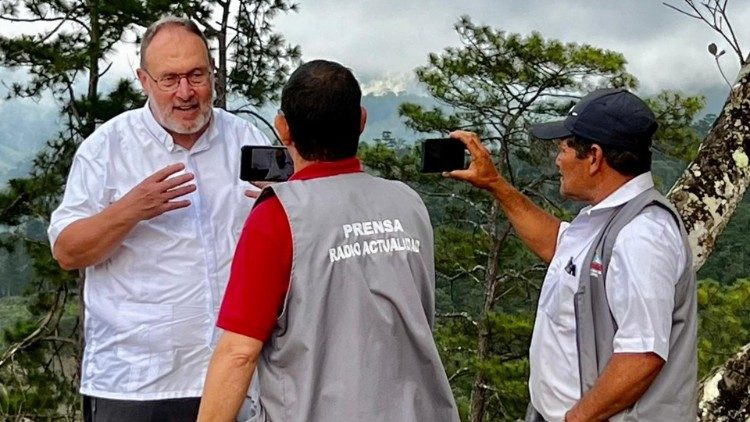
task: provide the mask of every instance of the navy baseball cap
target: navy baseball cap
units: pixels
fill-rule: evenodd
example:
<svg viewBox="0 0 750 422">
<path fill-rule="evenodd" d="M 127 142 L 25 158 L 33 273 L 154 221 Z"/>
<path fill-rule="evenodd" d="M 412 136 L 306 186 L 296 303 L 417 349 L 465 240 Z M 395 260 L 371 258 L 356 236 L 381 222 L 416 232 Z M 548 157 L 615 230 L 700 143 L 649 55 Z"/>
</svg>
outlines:
<svg viewBox="0 0 750 422">
<path fill-rule="evenodd" d="M 568 138 L 576 135 L 601 145 L 624 150 L 632 150 L 650 147 L 650 140 L 658 126 L 654 115 L 645 102 L 635 95 L 624 89 L 600 89 L 592 92 L 582 98 L 569 112 L 567 117 L 563 120 L 536 124 L 531 126 L 530 130 L 533 136 L 540 139 L 553 139 Z"/>
</svg>

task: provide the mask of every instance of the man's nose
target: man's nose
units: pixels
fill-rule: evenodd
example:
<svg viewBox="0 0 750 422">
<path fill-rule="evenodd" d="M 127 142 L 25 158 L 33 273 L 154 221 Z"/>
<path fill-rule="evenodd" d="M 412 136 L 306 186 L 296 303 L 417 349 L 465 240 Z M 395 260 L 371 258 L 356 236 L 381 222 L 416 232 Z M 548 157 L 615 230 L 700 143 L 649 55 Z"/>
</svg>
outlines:
<svg viewBox="0 0 750 422">
<path fill-rule="evenodd" d="M 192 87 L 189 83 L 187 77 L 181 77 L 178 83 L 178 87 L 176 93 L 177 97 L 183 100 L 187 100 L 192 97 L 194 92 Z"/>
</svg>

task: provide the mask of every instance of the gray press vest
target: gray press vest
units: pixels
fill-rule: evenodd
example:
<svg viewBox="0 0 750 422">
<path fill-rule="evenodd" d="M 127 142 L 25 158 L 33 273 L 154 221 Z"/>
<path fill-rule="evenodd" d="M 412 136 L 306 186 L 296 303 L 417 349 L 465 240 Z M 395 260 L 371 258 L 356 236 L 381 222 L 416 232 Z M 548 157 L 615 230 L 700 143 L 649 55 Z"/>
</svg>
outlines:
<svg viewBox="0 0 750 422">
<path fill-rule="evenodd" d="M 677 212 L 663 196 L 651 187 L 614 211 L 611 219 L 601 232 L 583 261 L 578 291 L 575 296 L 576 327 L 581 385 L 581 395 L 592 388 L 613 353 L 613 341 L 617 326 L 607 302 L 605 281 L 606 273 L 616 238 L 620 230 L 648 206 L 659 206 L 671 213 L 680 230 L 686 250 L 687 261 L 685 269 L 675 287 L 671 332 L 669 342 L 669 355 L 667 361 L 645 394 L 630 408 L 613 420 L 622 421 L 637 421 L 670 422 L 695 421 L 697 413 L 697 298 L 695 274 L 692 268 L 692 255 L 684 226 Z M 601 261 L 602 271 L 596 271 L 591 265 Z"/>
<path fill-rule="evenodd" d="M 434 312 L 434 281 L 433 236 L 427 212 L 419 196 L 403 183 L 383 180 L 360 172 L 307 180 L 290 181 L 266 188 L 258 202 L 275 193 L 287 215 L 293 239 L 293 256 L 290 286 L 278 325 L 264 346 L 258 366 L 260 391 L 259 412 L 253 421 L 459 421 L 451 390 L 432 335 Z"/>
</svg>

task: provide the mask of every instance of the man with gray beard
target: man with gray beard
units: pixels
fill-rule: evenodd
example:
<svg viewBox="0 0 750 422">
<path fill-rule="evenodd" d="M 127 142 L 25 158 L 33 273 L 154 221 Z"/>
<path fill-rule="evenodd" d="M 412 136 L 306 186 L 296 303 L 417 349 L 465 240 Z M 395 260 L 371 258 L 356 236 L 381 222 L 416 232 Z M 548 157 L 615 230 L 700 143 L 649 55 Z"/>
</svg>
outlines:
<svg viewBox="0 0 750 422">
<path fill-rule="evenodd" d="M 81 144 L 73 161 L 62 202 L 52 215 L 48 232 L 54 257 L 63 268 L 84 270 L 85 339 L 80 390 L 84 397 L 84 418 L 88 421 L 195 421 L 207 365 L 218 334 L 214 324 L 228 277 L 230 263 L 236 240 L 253 202 L 245 193 L 249 185 L 239 182 L 239 149 L 246 144 L 266 145 L 270 142 L 251 124 L 220 109 L 213 109 L 213 66 L 206 39 L 194 22 L 169 16 L 148 27 L 141 45 L 141 62 L 136 74 L 149 101 L 143 108 L 126 112 L 103 124 Z"/>
</svg>

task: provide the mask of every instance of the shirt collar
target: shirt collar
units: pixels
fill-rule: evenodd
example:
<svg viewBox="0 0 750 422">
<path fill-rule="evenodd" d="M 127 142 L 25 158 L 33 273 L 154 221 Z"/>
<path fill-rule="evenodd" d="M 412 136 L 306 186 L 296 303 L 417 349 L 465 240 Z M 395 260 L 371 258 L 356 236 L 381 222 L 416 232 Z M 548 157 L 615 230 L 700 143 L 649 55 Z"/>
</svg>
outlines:
<svg viewBox="0 0 750 422">
<path fill-rule="evenodd" d="M 353 157 L 340 160 L 317 162 L 293 174 L 289 179 L 290 181 L 295 180 L 306 180 L 337 175 L 341 174 L 362 172 L 362 166 L 360 161 L 357 157 Z"/>
<path fill-rule="evenodd" d="M 210 118 L 208 127 L 206 130 L 196 142 L 191 149 L 191 153 L 202 151 L 209 148 L 209 147 L 214 140 L 217 139 L 219 133 L 218 124 L 216 124 L 217 115 L 216 111 L 212 109 L 212 113 Z"/>
<path fill-rule="evenodd" d="M 174 152 L 177 147 L 172 137 L 166 129 L 158 123 L 149 105 L 150 98 L 142 108 L 143 123 L 148 132 L 170 152 Z M 207 149 L 210 144 L 218 136 L 218 129 L 215 123 L 216 118 L 216 114 L 212 109 L 212 115 L 207 129 L 196 142 L 190 152 L 197 152 Z"/>
<path fill-rule="evenodd" d="M 599 210 L 610 209 L 622 205 L 648 189 L 653 188 L 654 184 L 651 172 L 647 172 L 633 178 L 612 193 L 599 203 L 592 206 L 585 207 L 580 212 L 590 214 Z"/>
</svg>

